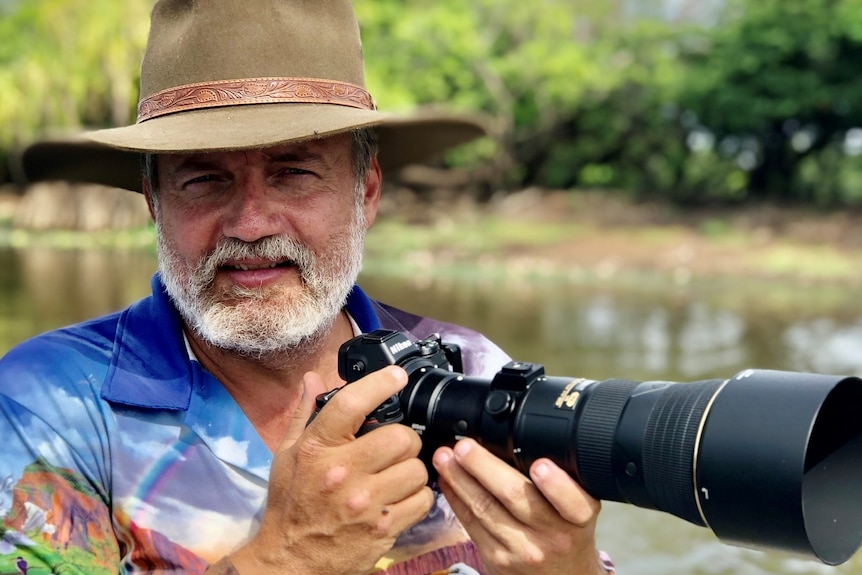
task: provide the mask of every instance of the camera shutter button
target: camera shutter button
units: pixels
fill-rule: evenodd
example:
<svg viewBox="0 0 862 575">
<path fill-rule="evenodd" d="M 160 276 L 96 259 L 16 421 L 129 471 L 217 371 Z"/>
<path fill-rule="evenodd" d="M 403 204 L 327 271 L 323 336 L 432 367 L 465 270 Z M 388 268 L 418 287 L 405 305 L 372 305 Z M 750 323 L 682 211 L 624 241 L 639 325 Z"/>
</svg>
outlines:
<svg viewBox="0 0 862 575">
<path fill-rule="evenodd" d="M 510 394 L 504 391 L 498 390 L 493 390 L 487 395 L 485 403 L 485 411 L 492 416 L 496 416 L 508 414 L 512 404 L 512 398 Z"/>
</svg>

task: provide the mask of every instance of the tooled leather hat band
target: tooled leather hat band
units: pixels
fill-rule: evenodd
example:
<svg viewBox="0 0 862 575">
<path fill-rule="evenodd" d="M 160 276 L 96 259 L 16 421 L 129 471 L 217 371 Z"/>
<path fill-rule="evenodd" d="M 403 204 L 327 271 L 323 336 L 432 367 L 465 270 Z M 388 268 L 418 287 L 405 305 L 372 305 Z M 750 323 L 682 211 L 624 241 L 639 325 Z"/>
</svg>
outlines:
<svg viewBox="0 0 862 575">
<path fill-rule="evenodd" d="M 303 103 L 340 105 L 375 111 L 376 106 L 369 92 L 359 86 L 345 82 L 308 78 L 281 78 L 257 78 L 219 81 L 190 84 L 163 90 L 141 100 L 138 105 L 137 124 L 160 116 L 182 111 L 236 105 L 267 103 Z"/>
</svg>

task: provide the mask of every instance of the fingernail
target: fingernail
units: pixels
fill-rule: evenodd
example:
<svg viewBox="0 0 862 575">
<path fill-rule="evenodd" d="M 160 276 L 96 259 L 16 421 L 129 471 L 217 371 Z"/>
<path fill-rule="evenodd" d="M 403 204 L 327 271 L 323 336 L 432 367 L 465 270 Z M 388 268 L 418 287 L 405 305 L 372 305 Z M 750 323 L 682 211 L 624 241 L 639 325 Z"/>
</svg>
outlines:
<svg viewBox="0 0 862 575">
<path fill-rule="evenodd" d="M 472 442 L 468 440 L 461 440 L 455 445 L 454 450 L 455 454 L 459 457 L 465 457 L 469 453 L 472 448 Z"/>
<path fill-rule="evenodd" d="M 540 463 L 534 467 L 533 472 L 534 476 L 538 479 L 543 479 L 547 478 L 550 472 L 549 466 L 545 463 Z"/>
<path fill-rule="evenodd" d="M 407 374 L 405 370 L 399 366 L 392 366 L 389 368 L 392 375 L 398 382 L 405 383 L 407 382 L 408 378 Z"/>
<path fill-rule="evenodd" d="M 436 466 L 444 466 L 450 461 L 452 457 L 450 451 L 446 449 L 440 449 L 433 455 L 433 461 Z"/>
</svg>

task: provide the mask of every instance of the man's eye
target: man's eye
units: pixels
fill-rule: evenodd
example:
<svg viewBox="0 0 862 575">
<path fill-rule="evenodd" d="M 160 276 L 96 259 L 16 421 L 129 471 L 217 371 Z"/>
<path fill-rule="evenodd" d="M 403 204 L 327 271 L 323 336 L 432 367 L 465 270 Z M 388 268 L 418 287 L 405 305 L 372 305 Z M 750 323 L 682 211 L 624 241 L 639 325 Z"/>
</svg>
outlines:
<svg viewBox="0 0 862 575">
<path fill-rule="evenodd" d="M 293 166 L 288 167 L 284 167 L 280 169 L 276 173 L 276 177 L 285 178 L 301 176 L 314 175 L 314 172 L 309 170 Z"/>
<path fill-rule="evenodd" d="M 183 187 L 187 187 L 191 185 L 198 184 L 203 184 L 218 181 L 218 177 L 214 174 L 206 174 L 191 179 L 186 181 L 183 185 Z"/>
<path fill-rule="evenodd" d="M 210 190 L 214 184 L 217 184 L 224 181 L 223 177 L 216 174 L 202 174 L 202 175 L 191 178 L 183 182 L 182 189 L 188 191 L 197 191 Z"/>
</svg>

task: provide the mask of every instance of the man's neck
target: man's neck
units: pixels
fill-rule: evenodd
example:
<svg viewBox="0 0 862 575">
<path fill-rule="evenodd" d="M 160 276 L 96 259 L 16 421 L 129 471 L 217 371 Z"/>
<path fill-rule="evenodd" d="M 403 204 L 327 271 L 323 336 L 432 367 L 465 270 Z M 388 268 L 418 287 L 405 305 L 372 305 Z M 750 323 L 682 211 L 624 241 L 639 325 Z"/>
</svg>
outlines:
<svg viewBox="0 0 862 575">
<path fill-rule="evenodd" d="M 341 312 L 327 331 L 314 342 L 303 345 L 294 351 L 266 355 L 259 357 L 236 353 L 215 347 L 203 340 L 191 330 L 187 330 L 187 341 L 198 362 L 220 381 L 245 413 L 259 434 L 271 450 L 275 450 L 289 424 L 303 394 L 303 375 L 312 370 L 321 376 L 330 390 L 343 384 L 337 372 L 337 358 L 340 345 L 354 336 L 352 323 L 345 312 Z"/>
</svg>

